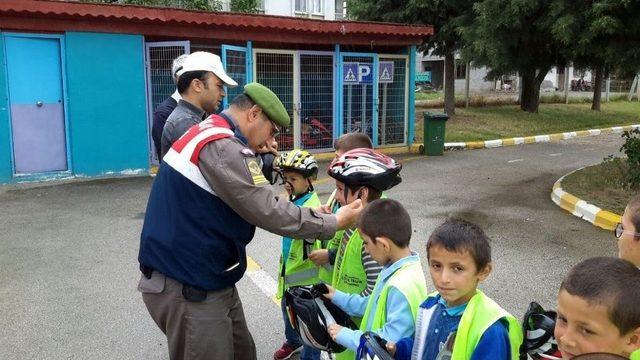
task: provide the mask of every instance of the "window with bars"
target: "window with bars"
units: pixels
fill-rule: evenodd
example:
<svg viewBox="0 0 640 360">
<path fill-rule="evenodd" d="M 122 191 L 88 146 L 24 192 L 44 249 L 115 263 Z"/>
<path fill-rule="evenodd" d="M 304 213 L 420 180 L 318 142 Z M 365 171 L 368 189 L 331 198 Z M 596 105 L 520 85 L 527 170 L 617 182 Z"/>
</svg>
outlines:
<svg viewBox="0 0 640 360">
<path fill-rule="evenodd" d="M 383 146 L 386 145 L 397 145 L 405 143 L 407 102 L 406 95 L 406 86 L 407 60 L 400 58 L 386 58 L 380 57 L 380 62 L 393 62 L 393 73 L 392 82 L 379 84 L 378 93 L 379 99 L 378 136 L 378 143 Z"/>
<path fill-rule="evenodd" d="M 272 90 L 282 102 L 291 118 L 293 118 L 294 104 L 294 73 L 293 54 L 284 53 L 260 52 L 256 53 L 255 67 L 256 71 L 255 76 L 256 81 Z M 294 135 L 293 126 L 289 126 L 281 131 L 276 139 L 279 150 L 287 151 L 293 149 L 294 145 Z"/>
<path fill-rule="evenodd" d="M 302 148 L 310 150 L 330 149 L 333 144 L 333 56 L 326 54 L 300 54 L 300 100 L 301 104 L 300 113 L 300 143 Z"/>
</svg>

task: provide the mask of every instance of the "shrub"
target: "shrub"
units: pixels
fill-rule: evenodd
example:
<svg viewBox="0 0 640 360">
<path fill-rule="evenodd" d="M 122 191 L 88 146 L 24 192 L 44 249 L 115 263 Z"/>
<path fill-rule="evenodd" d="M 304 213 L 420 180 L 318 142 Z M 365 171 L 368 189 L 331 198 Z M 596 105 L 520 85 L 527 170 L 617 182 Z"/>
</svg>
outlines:
<svg viewBox="0 0 640 360">
<path fill-rule="evenodd" d="M 628 185 L 631 189 L 636 190 L 640 188 L 640 132 L 637 128 L 630 131 L 626 131 L 621 135 L 625 140 L 625 142 L 620 149 L 621 152 L 624 152 L 627 157 L 627 166 L 628 164 L 627 177 Z"/>
</svg>

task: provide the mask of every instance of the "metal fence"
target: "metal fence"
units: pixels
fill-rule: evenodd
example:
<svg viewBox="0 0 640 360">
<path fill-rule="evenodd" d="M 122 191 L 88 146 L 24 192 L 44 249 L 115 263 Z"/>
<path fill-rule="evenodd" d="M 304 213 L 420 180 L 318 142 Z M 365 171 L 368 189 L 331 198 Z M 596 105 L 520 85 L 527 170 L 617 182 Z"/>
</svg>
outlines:
<svg viewBox="0 0 640 360">
<path fill-rule="evenodd" d="M 146 43 L 147 90 L 148 100 L 148 117 L 150 160 L 153 165 L 158 163 L 155 147 L 151 138 L 151 133 L 153 117 L 153 113 L 157 106 L 173 94 L 176 89 L 176 85 L 173 80 L 171 72 L 172 63 L 174 59 L 183 54 L 191 52 L 188 40 L 179 42 L 168 42 Z"/>
<path fill-rule="evenodd" d="M 234 88 L 225 87 L 226 91 L 225 108 L 229 106 L 228 105 L 235 97 L 243 92 L 243 88 L 247 81 L 246 50 L 226 49 L 222 49 L 225 53 L 225 70 L 230 77 L 238 83 L 238 86 Z"/>
<path fill-rule="evenodd" d="M 261 50 L 256 50 L 254 53 L 255 78 L 257 82 L 262 84 L 272 90 L 283 103 L 290 117 L 294 118 L 294 52 L 285 52 Z M 282 129 L 280 134 L 276 139 L 279 145 L 279 149 L 285 151 L 295 148 L 294 126 L 289 126 L 288 128 Z"/>
<path fill-rule="evenodd" d="M 378 91 L 379 105 L 378 136 L 379 146 L 404 144 L 406 141 L 406 130 L 407 90 L 406 86 L 407 76 L 407 62 L 406 58 L 379 57 L 380 63 L 391 63 L 392 67 L 384 66 L 380 67 L 385 69 L 385 73 L 379 74 L 380 81 Z M 386 69 L 392 69 L 390 72 Z"/>
<path fill-rule="evenodd" d="M 300 53 L 299 57 L 300 69 L 300 139 L 301 147 L 308 150 L 331 149 L 333 144 L 333 125 L 334 121 L 333 108 L 333 95 L 334 91 L 333 76 L 333 55 L 318 53 Z"/>
<path fill-rule="evenodd" d="M 373 84 L 361 83 L 347 83 L 343 84 L 343 133 L 360 132 L 366 133 L 370 137 L 372 137 L 373 105 Z M 343 63 L 354 63 L 367 64 L 373 68 L 373 57 L 365 57 L 343 56 Z"/>
</svg>

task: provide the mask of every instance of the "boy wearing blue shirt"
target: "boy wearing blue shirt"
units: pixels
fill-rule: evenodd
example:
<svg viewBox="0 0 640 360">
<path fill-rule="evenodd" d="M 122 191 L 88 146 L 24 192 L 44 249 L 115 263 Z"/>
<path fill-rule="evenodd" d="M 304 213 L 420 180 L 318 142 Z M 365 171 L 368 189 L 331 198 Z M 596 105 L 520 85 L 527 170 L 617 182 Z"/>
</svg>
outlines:
<svg viewBox="0 0 640 360">
<path fill-rule="evenodd" d="M 518 321 L 493 301 L 477 289 L 478 284 L 489 276 L 492 270 L 491 251 L 488 237 L 477 225 L 461 220 L 448 220 L 432 233 L 427 243 L 427 250 L 430 274 L 437 291 L 429 296 L 420 306 L 416 324 L 415 338 L 403 338 L 397 343 L 389 343 L 386 348 L 398 359 L 427 360 L 445 359 L 468 360 L 517 360 L 519 356 L 519 348 L 523 339 L 521 327 Z"/>
<path fill-rule="evenodd" d="M 379 199 L 370 203 L 363 211 L 358 225 L 366 250 L 376 262 L 383 266 L 371 295 L 348 294 L 329 287 L 329 292 L 326 296 L 351 316 L 362 317 L 359 330 L 353 330 L 334 324 L 329 327 L 329 333 L 336 342 L 354 351 L 359 347 L 361 337 L 365 331 L 372 331 L 388 341 L 395 341 L 413 334 L 417 306 L 427 294 L 426 285 L 418 255 L 410 250 L 409 243 L 412 232 L 410 215 L 398 201 L 387 199 Z"/>
</svg>

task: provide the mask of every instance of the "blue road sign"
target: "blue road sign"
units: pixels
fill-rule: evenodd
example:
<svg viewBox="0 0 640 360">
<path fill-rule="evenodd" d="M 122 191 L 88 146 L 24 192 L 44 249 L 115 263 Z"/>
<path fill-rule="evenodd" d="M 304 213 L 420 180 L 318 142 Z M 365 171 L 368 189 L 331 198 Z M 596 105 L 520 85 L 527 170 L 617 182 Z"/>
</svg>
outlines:
<svg viewBox="0 0 640 360">
<path fill-rule="evenodd" d="M 359 63 L 355 62 L 345 62 L 343 65 L 343 80 L 344 84 L 355 84 L 359 83 L 358 78 L 358 67 Z"/>
<path fill-rule="evenodd" d="M 372 69 L 372 64 L 368 63 L 350 62 L 345 62 L 343 65 L 343 84 L 371 84 L 373 80 Z"/>
<path fill-rule="evenodd" d="M 379 63 L 379 83 L 393 83 L 394 69 L 394 62 L 392 61 L 382 61 L 380 62 Z"/>
</svg>

